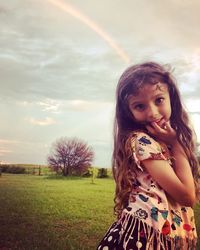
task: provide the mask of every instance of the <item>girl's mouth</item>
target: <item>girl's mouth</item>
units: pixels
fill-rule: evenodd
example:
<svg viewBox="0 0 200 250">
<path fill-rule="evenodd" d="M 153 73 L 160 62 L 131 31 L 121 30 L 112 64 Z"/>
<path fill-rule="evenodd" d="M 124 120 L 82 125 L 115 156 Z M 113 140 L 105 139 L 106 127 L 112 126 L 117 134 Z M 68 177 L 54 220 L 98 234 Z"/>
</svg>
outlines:
<svg viewBox="0 0 200 250">
<path fill-rule="evenodd" d="M 162 128 L 165 128 L 166 124 L 166 120 L 162 117 L 160 120 L 156 121 L 156 124 Z"/>
<path fill-rule="evenodd" d="M 159 127 L 163 128 L 165 125 L 165 120 L 162 116 L 162 118 L 155 120 L 151 122 L 148 123 L 152 126 L 152 123 L 156 123 Z"/>
</svg>

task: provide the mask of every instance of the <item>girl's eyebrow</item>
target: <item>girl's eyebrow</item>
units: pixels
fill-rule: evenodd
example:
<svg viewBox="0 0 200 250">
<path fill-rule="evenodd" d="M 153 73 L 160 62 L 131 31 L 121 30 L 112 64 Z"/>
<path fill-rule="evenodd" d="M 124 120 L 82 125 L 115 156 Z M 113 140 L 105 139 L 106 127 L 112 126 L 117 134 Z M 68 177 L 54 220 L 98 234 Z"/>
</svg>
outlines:
<svg viewBox="0 0 200 250">
<path fill-rule="evenodd" d="M 130 105 L 134 105 L 139 104 L 144 102 L 146 101 L 142 99 L 138 99 L 137 101 L 137 99 L 133 101 L 130 100 Z"/>
<path fill-rule="evenodd" d="M 156 98 L 162 96 L 164 96 L 168 93 L 165 92 L 161 92 L 163 93 L 156 94 L 154 97 Z"/>
</svg>

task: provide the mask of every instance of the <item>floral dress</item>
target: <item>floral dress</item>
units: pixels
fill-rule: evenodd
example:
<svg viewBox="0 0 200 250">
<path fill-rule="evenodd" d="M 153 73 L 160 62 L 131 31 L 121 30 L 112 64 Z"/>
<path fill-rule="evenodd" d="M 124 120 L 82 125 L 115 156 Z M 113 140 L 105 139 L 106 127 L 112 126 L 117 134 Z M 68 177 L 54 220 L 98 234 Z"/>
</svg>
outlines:
<svg viewBox="0 0 200 250">
<path fill-rule="evenodd" d="M 101 250 L 108 250 L 112 249 L 121 250 L 133 250 L 137 249 L 144 250 L 153 250 L 162 249 L 177 250 L 196 249 L 197 235 L 195 225 L 193 209 L 190 207 L 185 207 L 180 205 L 176 202 L 168 197 L 163 189 L 155 182 L 142 165 L 142 161 L 146 159 L 161 160 L 168 161 L 172 168 L 169 151 L 165 144 L 160 144 L 147 134 L 143 132 L 136 132 L 131 138 L 131 143 L 132 153 L 137 166 L 132 184 L 132 190 L 129 199 L 129 204 L 123 211 L 119 220 L 112 225 L 96 249 Z"/>
</svg>

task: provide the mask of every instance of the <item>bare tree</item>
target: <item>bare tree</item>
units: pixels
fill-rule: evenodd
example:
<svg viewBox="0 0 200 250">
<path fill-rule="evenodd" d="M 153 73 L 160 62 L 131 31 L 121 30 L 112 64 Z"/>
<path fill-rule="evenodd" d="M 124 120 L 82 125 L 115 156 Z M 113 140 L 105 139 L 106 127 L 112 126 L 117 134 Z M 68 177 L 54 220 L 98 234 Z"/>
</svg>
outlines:
<svg viewBox="0 0 200 250">
<path fill-rule="evenodd" d="M 55 141 L 52 145 L 49 156 L 47 158 L 48 163 L 52 169 L 58 173 L 60 172 L 65 176 L 69 175 L 76 174 L 80 175 L 90 167 L 92 162 L 94 158 L 94 152 L 92 148 L 88 146 L 85 142 L 79 139 L 75 138 L 73 138 L 61 137 L 61 138 Z"/>
</svg>

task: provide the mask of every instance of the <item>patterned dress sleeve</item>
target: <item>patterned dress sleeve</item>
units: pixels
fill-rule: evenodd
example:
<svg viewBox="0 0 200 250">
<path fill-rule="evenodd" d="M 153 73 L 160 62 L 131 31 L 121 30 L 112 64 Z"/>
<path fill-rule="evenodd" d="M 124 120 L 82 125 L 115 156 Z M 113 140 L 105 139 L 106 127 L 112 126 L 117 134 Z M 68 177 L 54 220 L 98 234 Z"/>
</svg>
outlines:
<svg viewBox="0 0 200 250">
<path fill-rule="evenodd" d="M 159 143 L 157 142 L 151 137 L 147 134 L 142 132 L 138 133 L 131 139 L 131 145 L 133 152 L 133 156 L 137 165 L 139 169 L 143 171 L 142 165 L 141 163 L 142 161 L 147 159 L 158 160 L 168 160 L 165 155 L 164 155 L 161 147 Z"/>
</svg>

